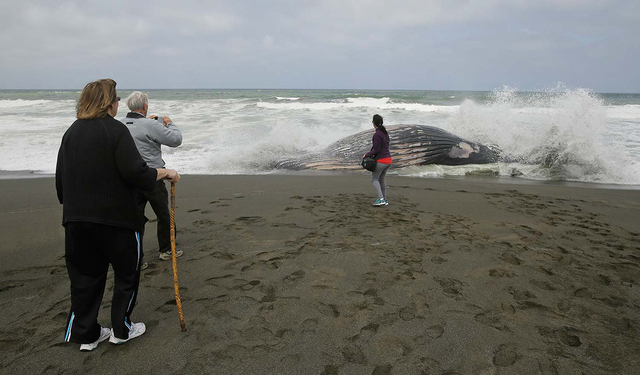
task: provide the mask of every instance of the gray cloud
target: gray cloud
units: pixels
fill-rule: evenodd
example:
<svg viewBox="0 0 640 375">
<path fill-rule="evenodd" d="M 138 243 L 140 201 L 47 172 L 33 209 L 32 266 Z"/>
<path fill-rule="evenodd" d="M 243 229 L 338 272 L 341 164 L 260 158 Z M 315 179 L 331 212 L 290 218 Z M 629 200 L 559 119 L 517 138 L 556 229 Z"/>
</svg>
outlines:
<svg viewBox="0 0 640 375">
<path fill-rule="evenodd" d="M 585 87 L 600 91 L 638 92 L 640 77 L 636 69 L 640 60 L 640 3 L 632 0 L 546 0 L 532 1 L 496 0 L 364 1 L 352 0 L 296 1 L 140 1 L 34 1 L 24 2 L 0 0 L 1 43 L 4 57 L 0 60 L 0 88 L 78 88 L 91 80 L 103 77 L 115 78 L 121 88 L 372 88 L 405 89 L 471 89 L 488 90 L 508 85 L 524 90 L 541 89 L 562 81 L 571 87 Z"/>
</svg>

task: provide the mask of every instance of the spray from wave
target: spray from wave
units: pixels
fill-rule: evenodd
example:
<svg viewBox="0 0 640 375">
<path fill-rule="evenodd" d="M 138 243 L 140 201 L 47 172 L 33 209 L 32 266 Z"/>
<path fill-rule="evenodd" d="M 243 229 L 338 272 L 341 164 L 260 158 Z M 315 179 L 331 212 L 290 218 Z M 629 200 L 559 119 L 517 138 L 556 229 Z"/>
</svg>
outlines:
<svg viewBox="0 0 640 375">
<path fill-rule="evenodd" d="M 636 184 L 640 182 L 640 167 L 637 161 L 632 160 L 621 144 L 611 140 L 620 131 L 610 129 L 607 117 L 607 109 L 602 100 L 593 92 L 583 89 L 569 90 L 560 86 L 545 92 L 522 94 L 509 87 L 493 92 L 490 102 L 486 104 L 478 104 L 469 100 L 462 103 L 458 112 L 449 120 L 449 130 L 463 137 L 489 144 L 494 144 L 503 151 L 506 163 L 497 167 L 500 174 L 517 175 L 537 179 Z"/>
<path fill-rule="evenodd" d="M 337 140 L 371 128 L 371 117 L 375 112 L 384 116 L 386 125 L 401 124 L 422 124 L 438 127 L 469 140 L 498 147 L 506 157 L 501 163 L 452 167 L 431 165 L 396 170 L 401 175 L 437 177 L 473 175 L 510 176 L 543 180 L 561 180 L 624 184 L 640 184 L 640 95 L 606 94 L 599 95 L 585 89 L 569 90 L 560 86 L 543 92 L 523 93 L 508 87 L 493 92 L 377 91 L 275 90 L 268 91 L 248 90 L 222 92 L 197 90 L 160 90 L 150 95 L 153 114 L 169 115 L 183 131 L 184 143 L 178 148 L 162 148 L 166 164 L 185 173 L 212 174 L 247 174 L 272 172 L 277 160 L 296 158 L 306 154 L 319 152 Z M 62 93 L 0 92 L 0 130 L 4 133 L 0 143 L 0 169 L 9 171 L 30 170 L 53 172 L 60 139 L 75 117 L 74 107 L 77 92 Z M 126 106 L 121 104 L 119 118 L 126 114 Z"/>
</svg>

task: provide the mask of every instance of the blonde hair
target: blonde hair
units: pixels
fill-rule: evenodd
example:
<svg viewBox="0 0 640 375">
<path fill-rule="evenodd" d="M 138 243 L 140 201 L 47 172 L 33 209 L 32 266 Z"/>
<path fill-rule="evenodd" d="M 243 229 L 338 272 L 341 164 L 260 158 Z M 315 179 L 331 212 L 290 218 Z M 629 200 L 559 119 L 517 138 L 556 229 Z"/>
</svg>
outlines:
<svg viewBox="0 0 640 375">
<path fill-rule="evenodd" d="M 108 108 L 116 99 L 116 82 L 111 79 L 102 79 L 87 84 L 82 91 L 78 100 L 76 108 L 77 119 L 92 119 L 104 117 L 107 115 Z"/>
</svg>

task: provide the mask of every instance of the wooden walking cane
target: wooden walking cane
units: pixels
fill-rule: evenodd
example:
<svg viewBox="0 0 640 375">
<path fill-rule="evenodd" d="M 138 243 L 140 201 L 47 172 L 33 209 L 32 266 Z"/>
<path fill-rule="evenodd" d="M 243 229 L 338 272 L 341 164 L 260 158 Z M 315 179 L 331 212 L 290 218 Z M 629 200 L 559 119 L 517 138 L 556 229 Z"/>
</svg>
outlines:
<svg viewBox="0 0 640 375">
<path fill-rule="evenodd" d="M 171 182 L 171 201 L 170 224 L 170 236 L 172 256 L 173 275 L 174 281 L 174 289 L 176 302 L 180 321 L 181 331 L 186 331 L 186 327 L 183 315 L 179 290 L 177 271 L 177 265 L 175 245 L 175 182 Z"/>
</svg>

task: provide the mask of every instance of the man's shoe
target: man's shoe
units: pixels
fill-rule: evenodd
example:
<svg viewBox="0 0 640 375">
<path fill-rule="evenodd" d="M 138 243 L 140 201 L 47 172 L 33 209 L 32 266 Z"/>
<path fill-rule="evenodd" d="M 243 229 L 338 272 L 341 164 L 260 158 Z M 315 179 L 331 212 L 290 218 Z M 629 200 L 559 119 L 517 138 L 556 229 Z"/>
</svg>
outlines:
<svg viewBox="0 0 640 375">
<path fill-rule="evenodd" d="M 170 251 L 166 251 L 168 252 L 160 253 L 159 258 L 159 259 L 164 260 L 171 260 L 172 258 L 172 252 Z M 183 251 L 181 250 L 176 250 L 176 258 L 177 258 L 183 255 Z"/>
<path fill-rule="evenodd" d="M 110 337 L 111 333 L 111 329 L 103 327 L 101 327 L 99 338 L 94 342 L 86 344 L 81 344 L 80 347 L 80 351 L 91 351 L 97 348 L 99 344 L 100 343 L 106 340 Z"/>
<path fill-rule="evenodd" d="M 109 341 L 113 344 L 122 344 L 141 335 L 145 333 L 146 327 L 144 323 L 132 323 L 129 333 L 128 339 L 122 339 L 115 337 L 113 330 L 110 331 L 110 337 Z"/>
<path fill-rule="evenodd" d="M 373 206 L 384 206 L 385 204 L 385 200 L 383 199 L 377 199 L 373 204 Z"/>
<path fill-rule="evenodd" d="M 140 270 L 144 270 L 148 268 L 149 266 L 147 262 L 146 261 L 141 265 Z"/>
<path fill-rule="evenodd" d="M 385 207 L 386 206 L 390 205 L 389 204 L 389 202 L 385 199 L 383 199 Z"/>
</svg>

